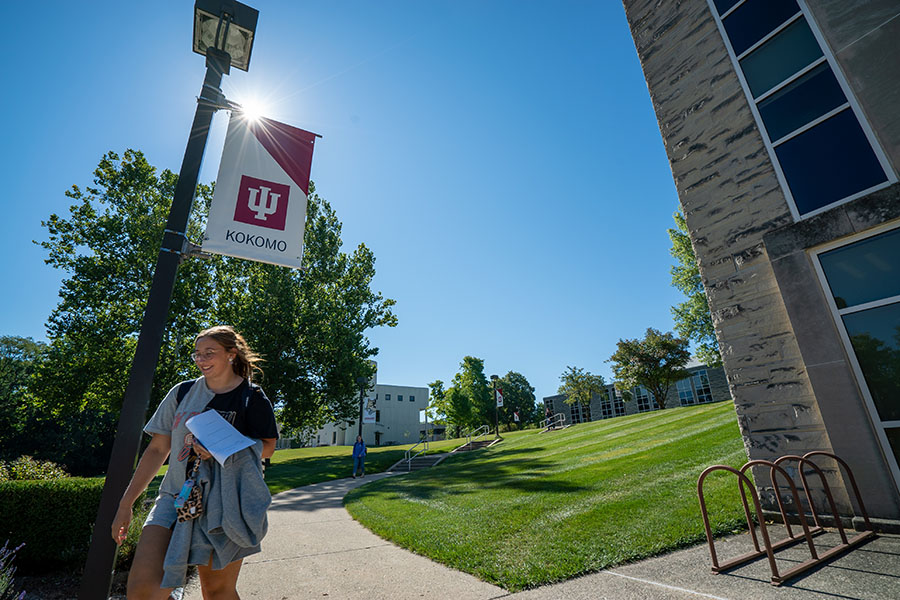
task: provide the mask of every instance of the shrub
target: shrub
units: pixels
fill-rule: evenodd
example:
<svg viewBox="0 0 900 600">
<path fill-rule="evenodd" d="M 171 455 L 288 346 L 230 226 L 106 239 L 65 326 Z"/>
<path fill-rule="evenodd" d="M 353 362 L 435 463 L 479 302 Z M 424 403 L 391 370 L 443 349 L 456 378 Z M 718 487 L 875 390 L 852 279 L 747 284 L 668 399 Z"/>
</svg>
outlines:
<svg viewBox="0 0 900 600">
<path fill-rule="evenodd" d="M 13 480 L 41 480 L 56 479 L 68 477 L 68 474 L 58 465 L 50 461 L 45 461 L 37 460 L 29 456 L 23 456 L 18 458 L 8 465 L 4 464 L 0 470 L 0 481 Z"/>
<path fill-rule="evenodd" d="M 21 545 L 11 550 L 8 549 L 8 539 L 0 550 L 0 600 L 21 600 L 26 596 L 24 591 L 17 595 L 13 587 L 16 568 L 13 564 L 13 560 L 16 554 L 22 547 Z"/>
<path fill-rule="evenodd" d="M 81 566 L 85 561 L 104 483 L 103 479 L 64 478 L 51 480 L 17 480 L 0 482 L 0 539 L 9 539 L 12 545 L 26 544 L 17 556 L 18 567 L 27 574 L 36 574 L 67 567 Z"/>
</svg>

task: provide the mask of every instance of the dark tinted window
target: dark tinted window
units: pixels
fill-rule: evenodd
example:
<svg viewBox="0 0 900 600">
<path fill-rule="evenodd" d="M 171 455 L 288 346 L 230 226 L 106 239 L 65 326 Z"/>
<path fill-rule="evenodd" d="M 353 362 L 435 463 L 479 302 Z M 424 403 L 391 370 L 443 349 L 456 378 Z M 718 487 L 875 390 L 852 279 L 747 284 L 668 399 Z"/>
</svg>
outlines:
<svg viewBox="0 0 900 600">
<path fill-rule="evenodd" d="M 824 54 L 805 20 L 799 19 L 740 61 L 741 66 L 754 99 L 807 66 Z"/>
<path fill-rule="evenodd" d="M 739 55 L 799 12 L 799 8 L 794 0 L 748 0 L 723 19 L 723 23 L 736 55 Z"/>
<path fill-rule="evenodd" d="M 830 118 L 811 129 L 777 146 L 775 151 L 792 194 L 798 211 L 801 215 L 810 212 L 885 181 L 886 177 L 854 114 L 848 109 Z"/>
<path fill-rule="evenodd" d="M 737 3 L 740 0 L 714 0 L 714 3 L 720 15 L 725 12 Z"/>
<path fill-rule="evenodd" d="M 819 260 L 838 308 L 850 307 L 881 299 L 900 295 L 900 229 L 869 238 L 819 255 Z"/>
<path fill-rule="evenodd" d="M 843 320 L 881 421 L 900 420 L 900 352 L 900 303 L 893 304 L 846 315 Z"/>
<path fill-rule="evenodd" d="M 773 142 L 845 103 L 846 98 L 831 70 L 827 63 L 823 63 L 814 69 L 758 104 L 759 111 L 770 138 Z"/>
</svg>

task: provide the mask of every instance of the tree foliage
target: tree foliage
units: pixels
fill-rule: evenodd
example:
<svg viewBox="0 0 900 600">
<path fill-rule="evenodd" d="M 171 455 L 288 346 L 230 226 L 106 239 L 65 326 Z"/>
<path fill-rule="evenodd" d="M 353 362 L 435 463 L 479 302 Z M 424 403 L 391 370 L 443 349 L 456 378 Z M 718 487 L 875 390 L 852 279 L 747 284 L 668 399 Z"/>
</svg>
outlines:
<svg viewBox="0 0 900 600">
<path fill-rule="evenodd" d="M 566 395 L 565 402 L 570 405 L 576 402 L 578 402 L 584 406 L 589 406 L 593 395 L 600 392 L 605 389 L 606 383 L 604 378 L 600 375 L 596 375 L 579 367 L 567 366 L 566 370 L 560 377 L 561 384 L 558 389 L 558 393 Z"/>
<path fill-rule="evenodd" d="M 484 372 L 484 360 L 467 355 L 460 364 L 460 370 L 454 377 L 451 389 L 456 389 L 468 403 L 470 407 L 469 421 L 465 426 L 476 427 L 494 422 L 495 413 L 495 404 L 492 394 L 491 387 Z"/>
<path fill-rule="evenodd" d="M 688 347 L 688 340 L 674 337 L 672 332 L 662 333 L 654 328 L 648 328 L 643 339 L 618 340 L 616 352 L 609 359 L 613 364 L 613 370 L 616 388 L 624 391 L 641 385 L 652 393 L 660 409 L 664 409 L 668 391 L 673 383 L 690 375 L 684 367 L 689 361 L 691 356 Z"/>
<path fill-rule="evenodd" d="M 377 354 L 364 333 L 372 327 L 397 325 L 393 301 L 372 290 L 375 256 L 363 243 L 349 254 L 341 251 L 341 224 L 329 202 L 317 195 L 311 182 L 306 222 L 304 263 L 306 272 L 219 256 L 207 260 L 187 259 L 179 267 L 148 409 L 153 411 L 169 388 L 178 381 L 198 375 L 189 358 L 196 333 L 213 324 L 232 324 L 265 359 L 263 385 L 271 399 L 279 403 L 279 416 L 292 429 L 314 429 L 329 421 L 352 418 L 356 404 L 356 377 L 372 375 L 368 359 Z M 48 237 L 39 243 L 48 253 L 47 263 L 65 273 L 58 305 L 46 323 L 50 342 L 29 389 L 35 405 L 60 418 L 88 411 L 117 413 L 120 408 L 177 175 L 168 170 L 157 171 L 139 151 L 127 150 L 123 155 L 107 152 L 94 172 L 93 184 L 83 189 L 73 186 L 66 194 L 73 202 L 68 215 L 53 214 L 43 223 Z M 188 238 L 200 240 L 212 197 L 212 186 L 199 185 L 188 226 Z"/>
<path fill-rule="evenodd" d="M 680 211 L 673 215 L 677 228 L 667 230 L 673 245 L 670 252 L 677 262 L 671 269 L 672 285 L 681 291 L 686 297 L 685 301 L 671 307 L 676 331 L 679 335 L 695 343 L 697 359 L 710 366 L 720 366 L 722 361 L 706 295 L 684 216 Z"/>
<path fill-rule="evenodd" d="M 519 427 L 538 421 L 542 416 L 538 411 L 535 404 L 534 388 L 522 374 L 514 371 L 510 371 L 498 380 L 497 387 L 503 391 L 503 405 L 499 410 L 499 419 L 501 423 L 506 423 L 508 430 L 515 422 L 514 413 L 519 412 Z"/>
<path fill-rule="evenodd" d="M 36 365 L 47 346 L 30 338 L 12 336 L 0 336 L 0 447 L 7 448 L 13 436 L 21 430 L 30 416 L 26 408 L 25 395 Z"/>
</svg>

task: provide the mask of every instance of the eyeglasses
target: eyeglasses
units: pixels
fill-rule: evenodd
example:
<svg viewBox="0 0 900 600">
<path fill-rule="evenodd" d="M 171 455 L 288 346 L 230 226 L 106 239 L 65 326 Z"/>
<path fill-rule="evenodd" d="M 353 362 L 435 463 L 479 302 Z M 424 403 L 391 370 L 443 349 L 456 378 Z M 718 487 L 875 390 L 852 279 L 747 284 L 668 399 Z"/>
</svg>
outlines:
<svg viewBox="0 0 900 600">
<path fill-rule="evenodd" d="M 195 352 L 190 355 L 192 359 L 196 362 L 202 362 L 210 360 L 220 351 L 214 350 L 208 350 L 204 352 Z"/>
</svg>

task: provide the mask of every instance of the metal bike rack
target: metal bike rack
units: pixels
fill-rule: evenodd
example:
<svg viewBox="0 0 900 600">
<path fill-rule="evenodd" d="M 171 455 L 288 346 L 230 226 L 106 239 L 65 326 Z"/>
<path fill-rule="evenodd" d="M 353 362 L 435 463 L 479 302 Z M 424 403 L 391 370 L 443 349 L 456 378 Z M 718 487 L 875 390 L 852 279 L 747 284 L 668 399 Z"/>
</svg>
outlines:
<svg viewBox="0 0 900 600">
<path fill-rule="evenodd" d="M 700 475 L 697 486 L 698 496 L 714 573 L 722 572 L 765 555 L 771 570 L 771 584 L 777 585 L 846 551 L 875 536 L 853 474 L 846 462 L 833 454 L 821 451 L 813 451 L 802 456 L 786 455 L 774 461 L 753 460 L 745 464 L 740 470 L 724 465 L 715 465 L 708 468 Z M 754 550 L 721 564 L 717 557 L 703 491 L 703 485 L 707 476 L 714 471 L 727 471 L 737 475 L 739 491 Z M 820 456 L 831 458 L 846 472 L 866 526 L 868 530 L 848 539 L 830 489 L 822 470 L 811 458 Z M 756 489 L 745 472 L 753 466 L 769 466 L 771 481 L 787 537 L 773 543 L 770 538 Z M 825 531 L 809 489 L 804 466 L 811 468 L 819 477 L 842 543 L 820 554 L 816 550 L 812 537 Z M 775 551 L 793 545 L 806 540 L 810 555 L 809 559 L 786 571 L 779 572 L 775 559 Z M 802 534 L 796 534 L 792 531 L 778 485 L 776 473 L 780 473 L 787 482 L 797 511 Z M 814 521 L 814 527 L 809 529 L 796 485 L 790 476 L 780 465 L 789 461 L 797 461 L 804 493 Z M 764 547 L 760 547 L 745 492 L 745 484 L 749 490 L 756 514 Z"/>
</svg>

